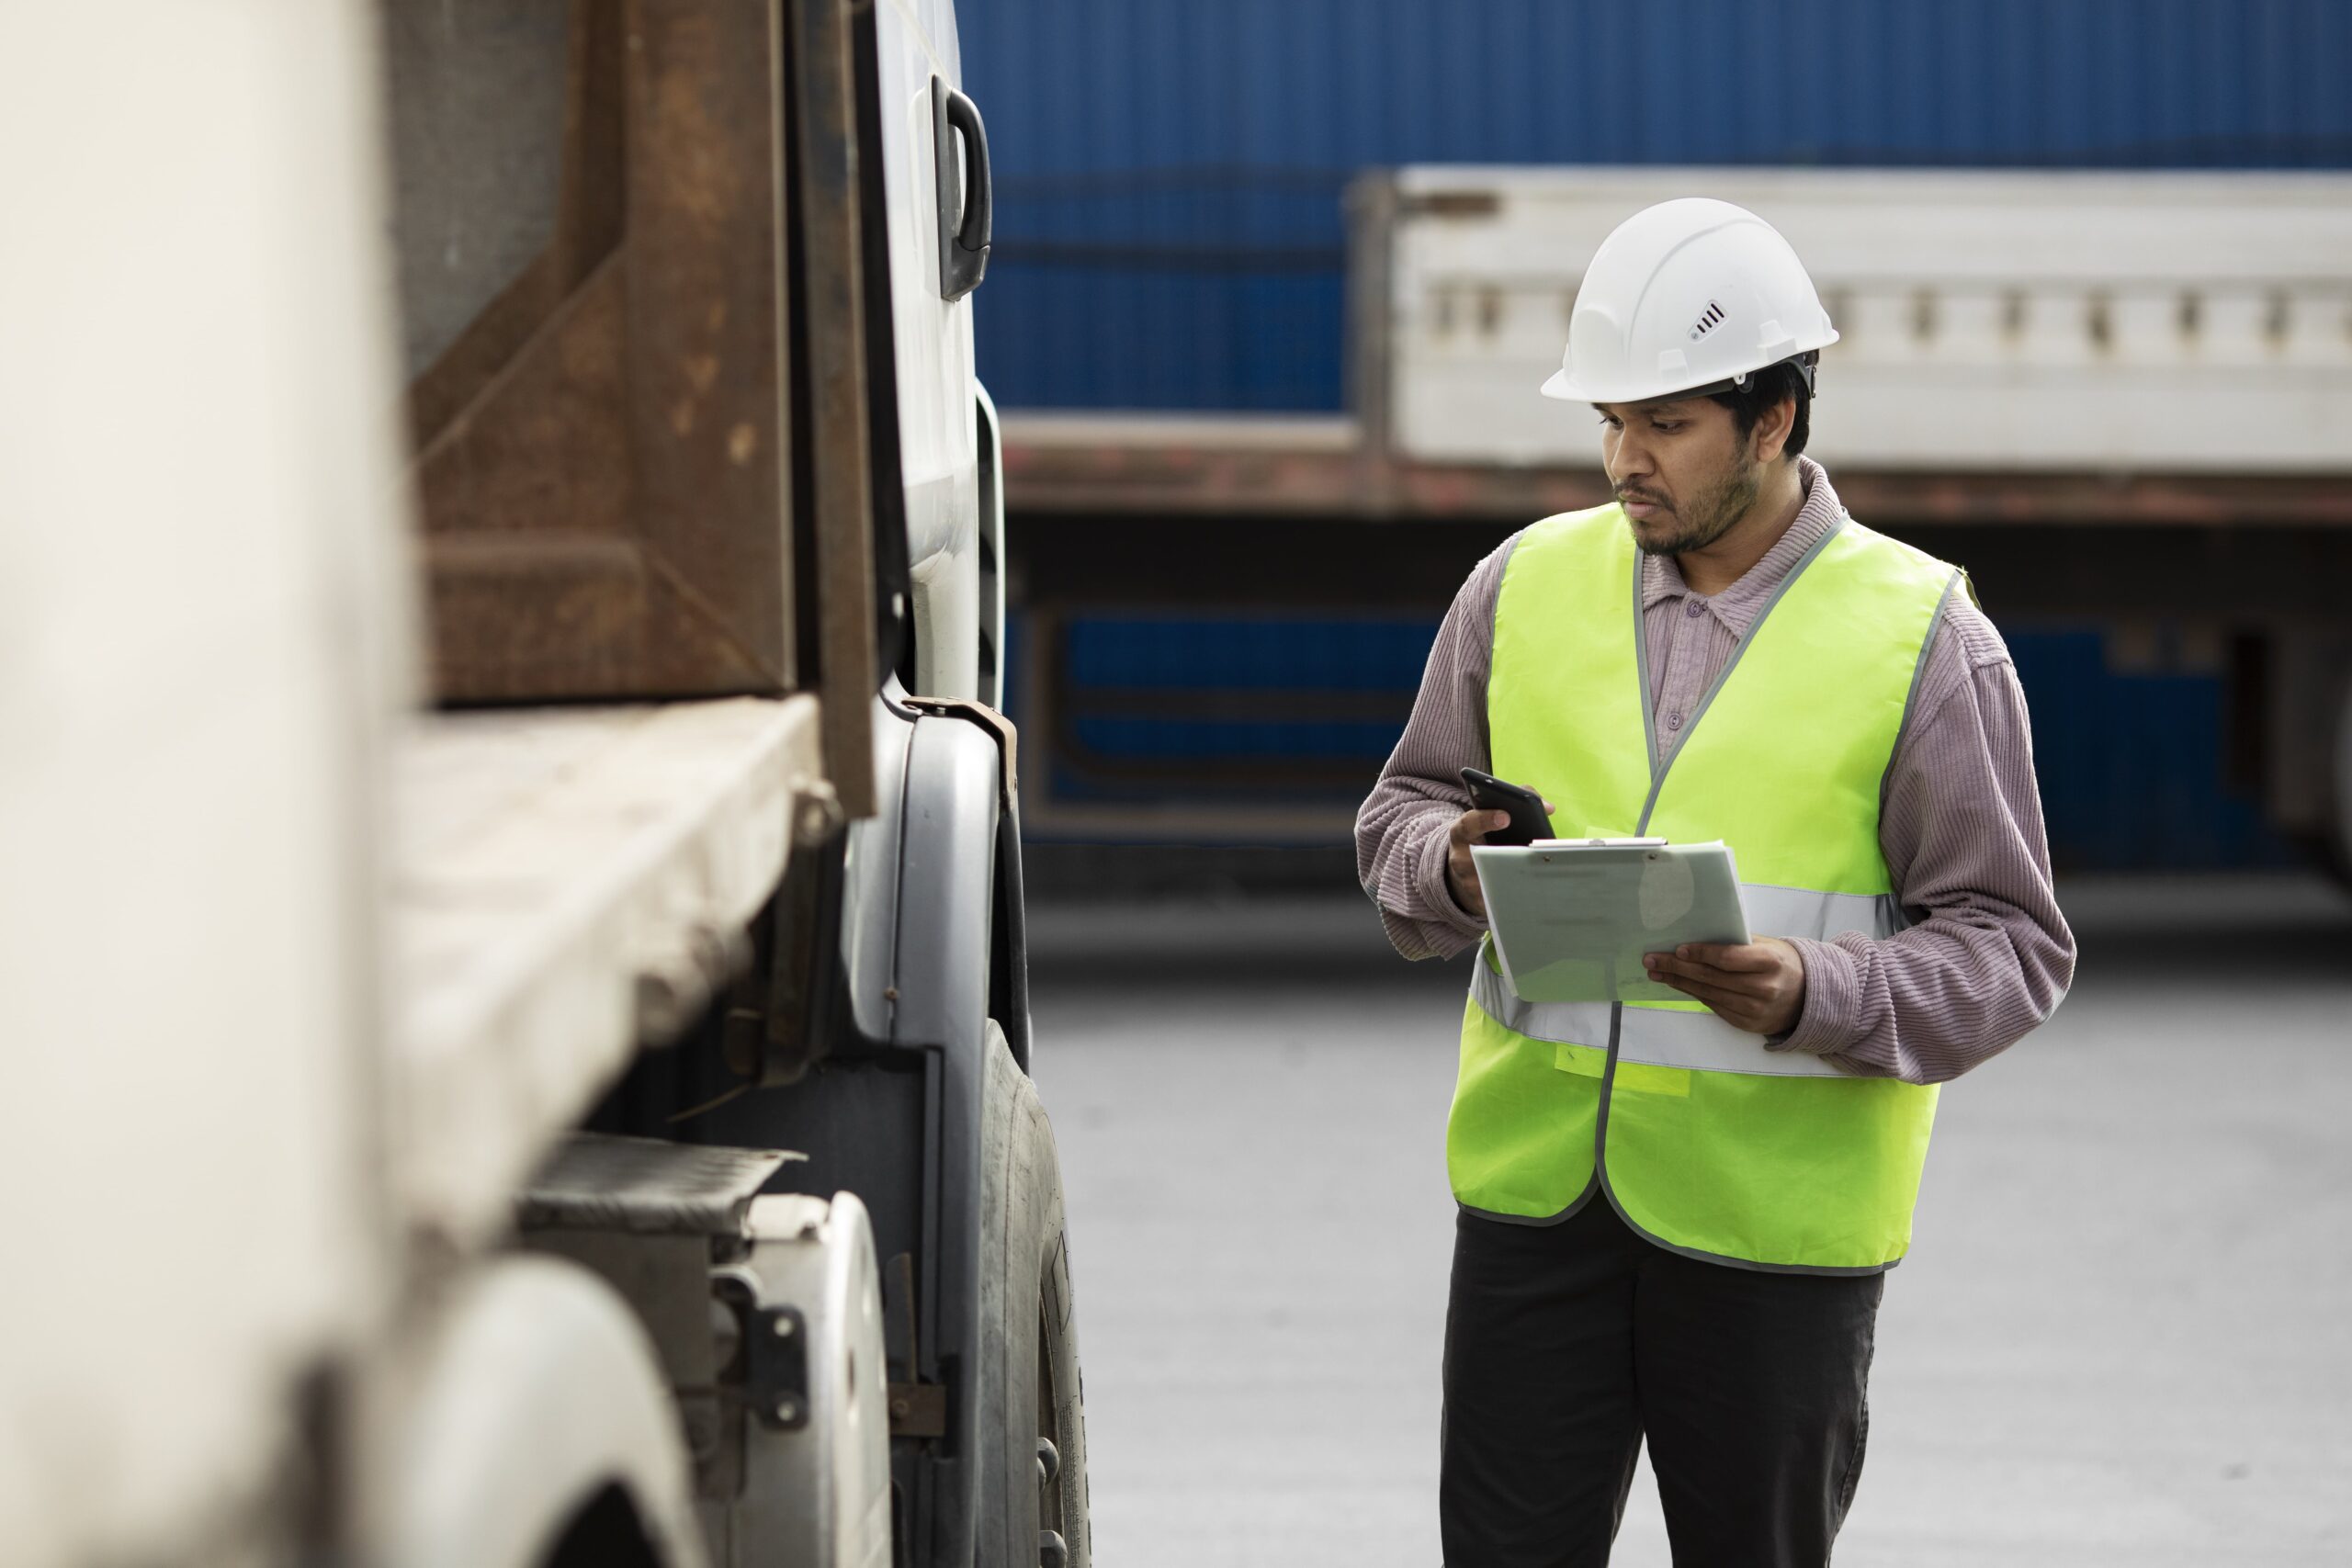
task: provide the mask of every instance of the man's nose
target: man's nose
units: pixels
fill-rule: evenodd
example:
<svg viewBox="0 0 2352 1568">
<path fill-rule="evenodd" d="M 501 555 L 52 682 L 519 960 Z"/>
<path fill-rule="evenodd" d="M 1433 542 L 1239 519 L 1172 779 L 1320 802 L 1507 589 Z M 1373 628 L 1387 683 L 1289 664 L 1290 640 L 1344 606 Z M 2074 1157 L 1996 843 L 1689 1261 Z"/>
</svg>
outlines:
<svg viewBox="0 0 2352 1568">
<path fill-rule="evenodd" d="M 1645 445 L 1631 431 L 1621 431 L 1605 468 L 1613 485 L 1620 487 L 1651 478 L 1652 465 Z"/>
</svg>

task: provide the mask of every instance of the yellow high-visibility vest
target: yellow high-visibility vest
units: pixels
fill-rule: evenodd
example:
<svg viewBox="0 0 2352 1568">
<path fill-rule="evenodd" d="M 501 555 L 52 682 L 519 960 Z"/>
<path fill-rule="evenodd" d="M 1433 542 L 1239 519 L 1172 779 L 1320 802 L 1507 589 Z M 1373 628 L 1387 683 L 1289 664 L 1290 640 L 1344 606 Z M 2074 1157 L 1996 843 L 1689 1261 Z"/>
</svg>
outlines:
<svg viewBox="0 0 2352 1568">
<path fill-rule="evenodd" d="M 1883 939 L 1905 923 L 1879 844 L 1880 790 L 1941 606 L 1964 581 L 1958 570 L 1846 519 L 1797 566 L 1733 653 L 1713 687 L 1652 765 L 1650 685 L 1641 628 L 1639 556 L 1622 509 L 1614 505 L 1546 519 L 1522 533 L 1507 564 L 1495 615 L 1487 711 L 1493 772 L 1544 794 L 1559 837 L 1654 835 L 1731 845 L 1754 934 L 1826 939 L 1849 930 Z M 1789 1271 L 1872 1272 L 1903 1257 L 1936 1105 L 1936 1089 L 1847 1074 L 1814 1055 L 1775 1052 L 1697 1003 L 1532 1004 L 1511 993 L 1487 946 L 1475 965 L 1447 1138 L 1454 1196 L 1469 1210 L 1529 1224 L 1561 1219 L 1589 1201 L 1610 1201 L 1638 1232 L 1677 1251 L 1746 1266 Z"/>
</svg>

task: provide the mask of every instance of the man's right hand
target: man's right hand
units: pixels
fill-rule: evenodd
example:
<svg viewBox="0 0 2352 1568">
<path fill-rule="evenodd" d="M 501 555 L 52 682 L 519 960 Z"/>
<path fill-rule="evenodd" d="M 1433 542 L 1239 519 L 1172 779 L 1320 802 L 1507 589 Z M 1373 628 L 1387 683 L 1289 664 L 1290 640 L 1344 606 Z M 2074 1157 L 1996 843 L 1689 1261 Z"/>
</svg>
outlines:
<svg viewBox="0 0 2352 1568">
<path fill-rule="evenodd" d="M 1448 843 L 1447 879 L 1455 902 L 1465 912 L 1483 920 L 1487 913 L 1482 893 L 1476 873 L 1470 847 L 1487 833 L 1509 827 L 1510 813 L 1501 810 L 1473 809 L 1461 815 L 1451 828 Z"/>
<path fill-rule="evenodd" d="M 1505 810 L 1475 808 L 1462 814 L 1452 826 L 1449 835 L 1447 873 L 1449 886 L 1457 906 L 1473 917 L 1484 919 L 1487 913 L 1470 848 L 1487 833 L 1510 827 L 1510 814 Z M 1542 802 L 1547 817 L 1556 809 L 1548 799 Z"/>
</svg>

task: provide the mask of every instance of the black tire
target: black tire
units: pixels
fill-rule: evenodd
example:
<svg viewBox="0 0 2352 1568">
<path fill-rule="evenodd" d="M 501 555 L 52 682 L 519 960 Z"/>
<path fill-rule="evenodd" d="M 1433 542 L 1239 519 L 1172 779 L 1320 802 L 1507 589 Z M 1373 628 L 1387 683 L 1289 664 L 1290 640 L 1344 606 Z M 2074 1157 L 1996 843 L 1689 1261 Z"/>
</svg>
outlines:
<svg viewBox="0 0 2352 1568">
<path fill-rule="evenodd" d="M 996 1023 L 990 1021 L 981 1132 L 983 1235 L 978 1430 L 982 1447 L 977 1559 L 979 1568 L 1034 1568 L 1047 1547 L 1040 1533 L 1051 1529 L 1065 1544 L 1064 1568 L 1086 1568 L 1091 1560 L 1082 1400 L 1058 1161 L 1049 1122 L 1030 1080 L 1014 1061 Z M 1039 1437 L 1051 1438 L 1059 1456 L 1051 1483 L 1044 1482 Z"/>
</svg>

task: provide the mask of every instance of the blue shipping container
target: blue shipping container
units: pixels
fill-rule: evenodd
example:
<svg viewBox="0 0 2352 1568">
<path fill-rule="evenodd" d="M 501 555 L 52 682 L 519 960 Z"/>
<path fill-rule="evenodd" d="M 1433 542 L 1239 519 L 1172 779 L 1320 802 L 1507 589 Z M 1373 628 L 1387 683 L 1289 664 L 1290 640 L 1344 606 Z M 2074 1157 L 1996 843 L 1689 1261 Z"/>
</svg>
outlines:
<svg viewBox="0 0 2352 1568">
<path fill-rule="evenodd" d="M 965 77 L 986 117 L 997 177 L 996 246 L 976 312 L 980 372 L 1003 407 L 1327 410 L 1340 407 L 1344 184 L 1362 168 L 1419 162 L 2145 167 L 2352 167 L 2352 4 L 2338 0 L 1664 0 L 1634 7 L 1566 0 L 967 0 L 962 17 Z"/>
</svg>

